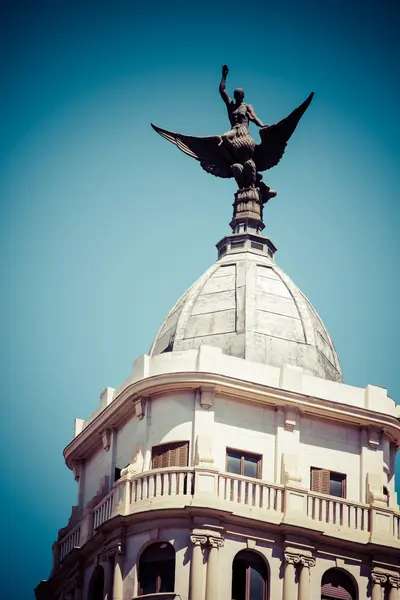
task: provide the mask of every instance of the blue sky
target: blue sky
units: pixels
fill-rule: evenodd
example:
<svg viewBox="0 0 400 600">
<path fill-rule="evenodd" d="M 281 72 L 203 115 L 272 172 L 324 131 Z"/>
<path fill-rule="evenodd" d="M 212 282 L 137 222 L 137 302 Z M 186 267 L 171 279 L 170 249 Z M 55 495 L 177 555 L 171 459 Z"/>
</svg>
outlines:
<svg viewBox="0 0 400 600">
<path fill-rule="evenodd" d="M 393 398 L 400 399 L 397 350 L 399 337 L 398 162 L 398 43 L 396 39 L 397 8 L 394 2 L 340 1 L 218 2 L 68 2 L 64 1 L 4 4 L 1 37 L 1 69 L 0 204 L 2 433 L 1 438 L 3 528 L 1 597 L 13 579 L 14 598 L 32 598 L 32 588 L 50 573 L 51 547 L 59 528 L 65 525 L 77 494 L 72 475 L 63 464 L 62 450 L 71 438 L 74 417 L 87 417 L 97 406 L 99 394 L 106 385 L 117 386 L 129 373 L 133 359 L 147 351 L 162 319 L 176 299 L 216 258 L 214 244 L 228 232 L 234 182 L 215 179 L 152 131 L 149 122 L 186 134 L 213 135 L 228 130 L 225 108 L 218 95 L 221 65 L 229 64 L 228 88 L 243 87 L 258 116 L 267 124 L 283 118 L 314 89 L 316 97 L 299 126 L 280 165 L 263 178 L 279 193 L 265 209 L 266 233 L 278 247 L 277 262 L 303 290 L 323 318 L 337 347 L 346 382 L 360 387 L 370 383 L 387 387 Z M 24 578 L 20 577 L 17 555 L 24 558 Z"/>
</svg>

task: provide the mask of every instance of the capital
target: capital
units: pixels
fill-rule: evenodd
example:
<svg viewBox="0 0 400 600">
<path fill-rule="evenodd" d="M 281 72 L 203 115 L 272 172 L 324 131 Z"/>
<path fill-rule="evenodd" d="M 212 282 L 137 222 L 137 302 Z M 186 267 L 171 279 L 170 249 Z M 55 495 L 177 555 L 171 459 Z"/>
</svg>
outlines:
<svg viewBox="0 0 400 600">
<path fill-rule="evenodd" d="M 308 569 L 315 566 L 316 562 L 315 558 L 314 557 L 306 556 L 301 556 L 300 559 L 300 563 L 301 563 L 303 567 L 308 568 Z"/>
<path fill-rule="evenodd" d="M 190 540 L 194 546 L 201 546 L 206 544 L 207 542 L 207 536 L 203 535 L 196 535 L 196 534 L 190 536 Z"/>
<path fill-rule="evenodd" d="M 100 556 L 102 562 L 106 562 L 111 558 L 112 558 L 117 555 L 124 555 L 124 550 L 125 552 L 124 546 L 122 542 L 119 542 L 114 545 L 108 547 L 103 550 Z"/>
<path fill-rule="evenodd" d="M 400 576 L 389 576 L 389 582 L 392 588 L 400 589 Z"/>
<path fill-rule="evenodd" d="M 382 586 L 387 582 L 387 575 L 386 575 L 382 573 L 374 572 L 375 571 L 371 572 L 371 578 L 374 583 L 379 584 Z"/>
<path fill-rule="evenodd" d="M 218 548 L 223 547 L 224 543 L 224 539 L 222 538 L 209 536 L 209 544 L 211 548 Z"/>
<path fill-rule="evenodd" d="M 299 563 L 301 558 L 300 555 L 292 553 L 285 552 L 284 555 L 285 562 L 288 564 L 290 564 L 294 565 Z"/>
</svg>

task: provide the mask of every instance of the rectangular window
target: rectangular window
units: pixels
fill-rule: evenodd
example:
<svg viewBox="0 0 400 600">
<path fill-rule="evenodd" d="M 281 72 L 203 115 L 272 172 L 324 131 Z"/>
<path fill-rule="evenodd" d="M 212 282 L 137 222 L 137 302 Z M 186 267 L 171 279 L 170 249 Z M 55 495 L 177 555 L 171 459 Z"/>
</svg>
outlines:
<svg viewBox="0 0 400 600">
<path fill-rule="evenodd" d="M 154 469 L 170 467 L 184 467 L 188 466 L 189 446 L 189 441 L 183 441 L 179 442 L 175 442 L 152 447 L 152 468 Z"/>
<path fill-rule="evenodd" d="M 310 484 L 311 491 L 313 491 L 338 497 L 345 498 L 346 496 L 346 475 L 328 470 L 311 467 L 311 486 Z"/>
<path fill-rule="evenodd" d="M 226 448 L 226 471 L 233 474 L 242 475 L 249 477 L 257 478 L 261 478 L 261 456 L 259 455 Z"/>
</svg>

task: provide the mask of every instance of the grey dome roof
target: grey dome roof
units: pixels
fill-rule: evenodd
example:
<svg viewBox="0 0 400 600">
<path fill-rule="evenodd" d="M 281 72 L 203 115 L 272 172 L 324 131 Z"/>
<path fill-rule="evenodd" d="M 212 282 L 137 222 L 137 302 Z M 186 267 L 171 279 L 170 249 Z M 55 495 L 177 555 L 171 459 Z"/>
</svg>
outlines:
<svg viewBox="0 0 400 600">
<path fill-rule="evenodd" d="M 202 344 L 220 347 L 226 354 L 278 367 L 284 364 L 290 364 L 302 367 L 306 373 L 325 379 L 342 382 L 342 376 L 339 362 L 334 346 L 322 321 L 306 297 L 286 274 L 276 265 L 271 257 L 247 250 L 224 255 L 197 280 L 178 301 L 168 314 L 154 340 L 150 352 L 151 356 L 168 351 L 179 351 L 198 348 Z"/>
</svg>

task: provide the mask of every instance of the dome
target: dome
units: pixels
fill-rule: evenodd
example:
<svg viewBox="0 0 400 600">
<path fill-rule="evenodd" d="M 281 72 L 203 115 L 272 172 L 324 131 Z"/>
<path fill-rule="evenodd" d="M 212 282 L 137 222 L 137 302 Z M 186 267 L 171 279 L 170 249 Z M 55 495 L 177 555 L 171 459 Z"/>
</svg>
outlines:
<svg viewBox="0 0 400 600">
<path fill-rule="evenodd" d="M 198 348 L 202 344 L 220 347 L 226 354 L 256 362 L 279 367 L 290 364 L 302 367 L 305 373 L 326 379 L 341 382 L 342 376 L 337 354 L 325 326 L 310 302 L 288 276 L 275 264 L 270 247 L 276 250 L 268 239 L 262 237 L 271 247 L 248 240 L 223 242 L 236 236 L 230 236 L 219 243 L 220 259 L 201 276 L 178 301 L 166 317 L 151 346 L 150 356 L 170 351 L 181 351 Z"/>
</svg>

